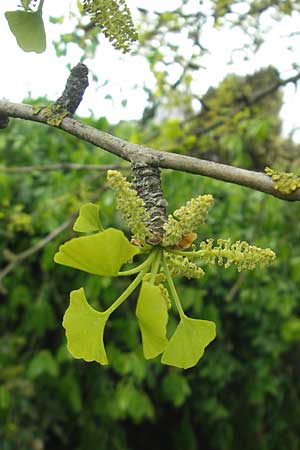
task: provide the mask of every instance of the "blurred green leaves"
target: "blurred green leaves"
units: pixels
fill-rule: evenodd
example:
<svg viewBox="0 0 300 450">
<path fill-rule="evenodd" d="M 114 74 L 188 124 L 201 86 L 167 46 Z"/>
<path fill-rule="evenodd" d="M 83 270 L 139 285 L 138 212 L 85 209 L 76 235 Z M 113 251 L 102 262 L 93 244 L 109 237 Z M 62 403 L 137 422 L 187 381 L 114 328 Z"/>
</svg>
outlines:
<svg viewBox="0 0 300 450">
<path fill-rule="evenodd" d="M 162 388 L 163 397 L 176 407 L 180 407 L 185 402 L 187 397 L 192 393 L 187 380 L 184 376 L 177 372 L 172 371 L 164 377 L 161 388 Z"/>
<path fill-rule="evenodd" d="M 29 379 L 34 379 L 44 374 L 48 375 L 55 378 L 58 374 L 58 367 L 57 363 L 54 358 L 48 350 L 43 350 L 38 352 L 30 362 L 27 371 L 27 375 Z"/>
<path fill-rule="evenodd" d="M 288 342 L 299 341 L 300 341 L 300 318 L 298 317 L 291 317 L 291 318 L 282 324 L 281 332 L 282 334 L 283 339 Z"/>
<path fill-rule="evenodd" d="M 138 389 L 131 383 L 121 381 L 117 386 L 115 396 L 116 409 L 115 410 L 115 417 L 120 419 L 131 418 L 135 423 L 139 423 L 143 419 L 154 419 L 154 409 L 150 399 L 145 393 Z"/>
</svg>

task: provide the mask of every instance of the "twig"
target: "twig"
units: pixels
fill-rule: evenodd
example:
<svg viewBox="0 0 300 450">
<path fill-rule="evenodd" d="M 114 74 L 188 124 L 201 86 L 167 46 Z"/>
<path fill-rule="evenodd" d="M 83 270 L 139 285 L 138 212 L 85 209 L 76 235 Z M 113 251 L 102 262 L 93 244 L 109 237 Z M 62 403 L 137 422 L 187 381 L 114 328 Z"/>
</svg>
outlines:
<svg viewBox="0 0 300 450">
<path fill-rule="evenodd" d="M 225 298 L 226 303 L 227 302 L 231 302 L 234 298 L 240 289 L 245 280 L 246 276 L 246 272 L 241 272 L 238 276 L 234 283 L 227 294 Z"/>
<path fill-rule="evenodd" d="M 38 252 L 57 236 L 70 226 L 73 220 L 73 216 L 61 224 L 47 235 L 36 243 L 36 244 L 22 252 L 18 254 L 14 254 L 13 259 L 0 273 L 0 289 L 4 294 L 6 291 L 2 285 L 2 281 L 9 273 L 15 269 L 15 267 L 21 263 L 27 258 Z"/>
<path fill-rule="evenodd" d="M 45 172 L 50 171 L 64 170 L 93 171 L 100 171 L 115 170 L 126 169 L 126 167 L 122 165 L 118 164 L 109 164 L 105 165 L 89 164 L 65 163 L 58 163 L 56 164 L 41 165 L 25 166 L 12 166 L 10 167 L 0 166 L 0 171 L 8 174 L 25 173 L 30 173 L 37 171 Z"/>
<path fill-rule="evenodd" d="M 149 164 L 156 165 L 166 169 L 172 169 L 205 176 L 208 177 L 243 186 L 266 193 L 278 198 L 290 201 L 300 201 L 300 191 L 296 190 L 293 194 L 285 195 L 274 189 L 274 183 L 267 175 L 223 164 L 216 163 L 192 157 L 157 150 L 140 145 L 131 143 L 102 131 L 70 118 L 64 118 L 60 124 L 59 128 L 83 140 L 114 154 L 119 157 L 130 162 L 137 161 L 142 158 L 148 160 Z M 11 117 L 34 121 L 46 124 L 48 119 L 44 117 L 42 112 L 37 115 L 33 113 L 32 107 L 28 105 L 14 103 L 4 100 L 0 100 L 0 113 Z"/>
</svg>

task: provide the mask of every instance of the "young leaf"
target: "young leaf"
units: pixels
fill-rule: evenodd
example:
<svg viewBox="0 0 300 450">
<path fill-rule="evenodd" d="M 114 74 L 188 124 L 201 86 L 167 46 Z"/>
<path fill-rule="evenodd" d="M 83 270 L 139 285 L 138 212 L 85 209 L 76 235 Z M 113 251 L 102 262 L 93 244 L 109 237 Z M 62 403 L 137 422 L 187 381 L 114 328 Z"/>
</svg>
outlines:
<svg viewBox="0 0 300 450">
<path fill-rule="evenodd" d="M 144 281 L 138 299 L 136 311 L 142 336 L 143 348 L 144 355 L 146 359 L 151 359 L 163 352 L 167 344 L 166 329 L 168 318 L 167 306 L 160 287 L 154 285 L 149 282 Z"/>
<path fill-rule="evenodd" d="M 81 288 L 70 293 L 70 305 L 65 313 L 63 321 L 63 327 L 65 327 L 68 344 L 68 351 L 76 358 L 81 358 L 88 362 L 95 361 L 103 365 L 108 364 L 108 362 L 103 341 L 103 335 L 106 322 L 109 316 L 106 312 L 99 312 L 92 308 L 88 303 L 85 296 L 84 289 Z"/>
<path fill-rule="evenodd" d="M 28 52 L 32 52 L 41 53 L 45 51 L 46 47 L 46 37 L 44 25 L 41 11 L 32 12 L 26 11 L 19 10 L 15 11 L 7 11 L 5 14 L 9 27 L 11 31 L 14 35 L 20 48 L 24 51 Z"/>
<path fill-rule="evenodd" d="M 119 230 L 110 228 L 92 235 L 72 239 L 59 247 L 59 252 L 55 253 L 54 260 L 56 263 L 76 268 L 83 271 L 98 275 L 109 276 L 116 276 L 121 266 L 135 255 L 139 253 L 139 249 L 128 242 L 124 234 Z"/>
<path fill-rule="evenodd" d="M 216 334 L 215 324 L 209 321 L 189 318 L 185 316 L 183 316 L 178 326 L 170 340 L 163 354 L 161 361 L 162 363 L 186 369 L 192 367 L 197 364 L 204 352 L 205 347 L 215 338 Z"/>
<path fill-rule="evenodd" d="M 100 221 L 99 212 L 99 206 L 91 203 L 86 204 L 81 206 L 79 216 L 74 223 L 73 230 L 79 232 L 89 232 L 102 231 L 103 229 L 102 225 Z"/>
</svg>

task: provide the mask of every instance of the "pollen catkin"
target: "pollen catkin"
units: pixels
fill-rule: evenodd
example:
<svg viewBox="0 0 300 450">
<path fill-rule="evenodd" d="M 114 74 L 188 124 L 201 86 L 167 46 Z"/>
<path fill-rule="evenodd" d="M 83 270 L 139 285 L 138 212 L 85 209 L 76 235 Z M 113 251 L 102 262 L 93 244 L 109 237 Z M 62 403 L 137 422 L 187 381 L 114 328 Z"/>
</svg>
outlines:
<svg viewBox="0 0 300 450">
<path fill-rule="evenodd" d="M 132 189 L 132 184 L 126 180 L 119 171 L 109 170 L 107 173 L 107 180 L 109 185 L 116 192 L 116 206 L 122 215 L 124 220 L 133 234 L 133 239 L 139 241 L 142 245 L 151 234 L 146 225 L 148 218 L 148 214 L 144 206 L 144 201 L 138 196 L 136 190 Z"/>
<path fill-rule="evenodd" d="M 185 277 L 189 279 L 194 278 L 200 279 L 204 276 L 204 272 L 201 267 L 198 266 L 194 263 L 190 261 L 187 257 L 169 254 L 166 254 L 166 260 L 169 269 L 172 276 L 180 276 Z"/>
<path fill-rule="evenodd" d="M 83 0 L 83 9 L 86 14 L 90 15 L 92 24 L 96 27 L 99 27 L 101 32 L 106 36 L 115 48 L 121 50 L 124 54 L 131 50 L 130 49 L 131 44 L 138 39 L 138 35 L 132 20 L 130 11 L 126 4 L 125 0 Z"/>
<path fill-rule="evenodd" d="M 237 267 L 238 271 L 245 270 L 253 270 L 257 265 L 264 266 L 270 264 L 276 257 L 275 253 L 269 248 L 264 249 L 251 245 L 244 241 L 238 241 L 232 244 L 229 238 L 228 240 L 221 239 L 217 239 L 217 245 L 213 246 L 215 240 L 211 239 L 208 239 L 200 243 L 200 248 L 199 257 L 206 262 L 212 264 L 217 264 L 220 266 L 224 265 L 225 269 L 229 267 L 233 264 Z"/>
<path fill-rule="evenodd" d="M 166 247 L 169 246 L 176 246 L 184 235 L 191 233 L 200 225 L 204 223 L 206 219 L 208 211 L 213 202 L 213 197 L 210 195 L 203 195 L 192 199 L 179 209 L 174 211 L 173 215 L 169 215 L 168 221 L 164 226 L 165 232 L 162 244 Z"/>
</svg>

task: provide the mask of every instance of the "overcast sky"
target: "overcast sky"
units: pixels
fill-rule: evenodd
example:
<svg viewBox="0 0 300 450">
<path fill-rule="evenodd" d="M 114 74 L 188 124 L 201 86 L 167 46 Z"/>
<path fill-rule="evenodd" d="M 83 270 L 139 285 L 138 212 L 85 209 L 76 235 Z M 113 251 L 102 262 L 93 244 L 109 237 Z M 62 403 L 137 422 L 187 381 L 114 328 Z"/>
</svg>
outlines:
<svg viewBox="0 0 300 450">
<path fill-rule="evenodd" d="M 75 45 L 71 47 L 67 58 L 57 59 L 51 42 L 59 37 L 59 32 L 72 31 L 72 23 L 68 20 L 61 26 L 49 24 L 47 15 L 57 16 L 63 14 L 76 4 L 75 0 L 57 1 L 45 0 L 44 17 L 48 42 L 47 51 L 43 54 L 25 53 L 19 49 L 13 36 L 9 31 L 4 15 L 4 11 L 16 9 L 19 0 L 0 0 L 0 40 L 1 52 L 0 97 L 4 97 L 12 101 L 20 102 L 31 93 L 32 97 L 46 96 L 53 101 L 60 95 L 68 75 L 65 63 L 69 62 L 73 67 L 79 60 L 82 52 Z M 95 60 L 86 63 L 99 77 L 98 84 L 92 82 L 78 111 L 79 115 L 89 115 L 91 110 L 97 116 L 106 116 L 109 121 L 116 122 L 122 119 L 128 120 L 140 118 L 146 103 L 146 95 L 143 90 L 144 82 L 149 88 L 155 84 L 147 63 L 141 56 L 123 55 L 113 49 L 107 41 L 103 40 Z M 243 38 L 239 31 L 228 31 L 213 29 L 208 26 L 204 34 L 205 44 L 210 50 L 211 54 L 201 61 L 209 68 L 193 82 L 197 92 L 203 94 L 210 85 L 217 86 L 227 73 L 247 74 L 273 63 L 280 71 L 283 79 L 293 75 L 291 68 L 292 62 L 298 58 L 285 48 L 286 42 L 282 37 L 294 29 L 299 29 L 299 14 L 271 28 L 266 35 L 266 42 L 258 53 L 248 61 L 244 61 L 237 53 L 235 64 L 228 65 L 232 48 L 241 43 Z M 281 113 L 284 123 L 284 134 L 288 133 L 291 129 L 300 125 L 300 93 L 295 92 L 294 86 L 290 84 L 284 89 L 285 103 Z M 149 0 L 126 0 L 135 17 L 136 6 L 149 7 Z M 151 8 L 161 11 L 166 4 L 160 0 L 151 0 Z M 170 11 L 181 3 L 176 0 L 167 0 Z M 114 101 L 104 99 L 105 94 L 112 94 Z M 122 107 L 121 100 L 128 99 L 126 107 Z M 98 88 L 108 79 L 110 85 Z M 294 137 L 300 143 L 300 131 Z M 195 8 L 199 1 L 195 0 Z"/>
</svg>

